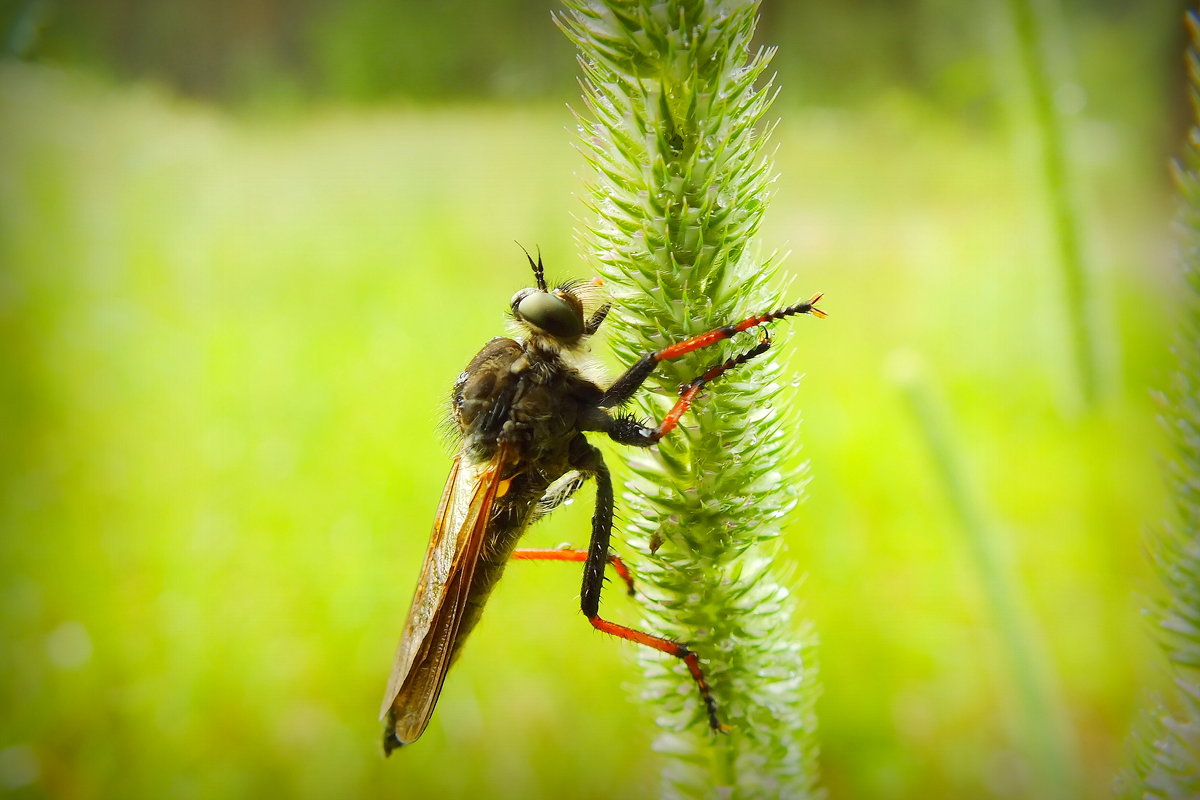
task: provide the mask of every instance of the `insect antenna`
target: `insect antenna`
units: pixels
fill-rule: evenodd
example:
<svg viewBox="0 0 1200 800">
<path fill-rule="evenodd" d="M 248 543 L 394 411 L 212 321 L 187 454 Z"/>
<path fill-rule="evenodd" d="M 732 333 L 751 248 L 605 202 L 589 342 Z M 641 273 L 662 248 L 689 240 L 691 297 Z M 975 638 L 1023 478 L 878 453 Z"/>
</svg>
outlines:
<svg viewBox="0 0 1200 800">
<path fill-rule="evenodd" d="M 544 276 L 544 268 L 539 247 L 538 252 L 538 258 L 535 264 L 532 257 L 524 246 L 517 242 L 518 246 L 523 250 L 534 273 L 537 287 L 542 292 L 548 291 Z"/>
</svg>

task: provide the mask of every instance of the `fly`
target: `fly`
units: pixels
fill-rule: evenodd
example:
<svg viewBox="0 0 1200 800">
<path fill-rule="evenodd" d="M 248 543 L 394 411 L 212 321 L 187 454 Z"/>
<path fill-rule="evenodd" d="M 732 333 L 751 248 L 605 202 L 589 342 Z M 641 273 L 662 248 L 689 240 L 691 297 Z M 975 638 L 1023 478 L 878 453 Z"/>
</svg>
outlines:
<svg viewBox="0 0 1200 800">
<path fill-rule="evenodd" d="M 574 282 L 548 289 L 540 254 L 536 262 L 526 253 L 537 286 L 516 292 L 509 305 L 523 339 L 494 338 L 472 359 L 453 386 L 452 415 L 461 439 L 437 512 L 428 549 L 383 702 L 385 753 L 418 739 L 429 722 L 449 668 L 481 614 L 486 601 L 510 558 L 584 562 L 581 596 L 581 611 L 595 629 L 671 654 L 685 663 L 702 699 L 712 729 L 724 730 L 697 654 L 681 643 L 614 623 L 599 616 L 605 566 L 611 563 L 631 594 L 634 586 L 620 558 L 610 553 L 614 500 L 612 479 L 599 450 L 588 442 L 585 432 L 601 433 L 621 444 L 648 448 L 674 429 L 704 386 L 769 349 L 771 342 L 765 335 L 753 348 L 712 366 L 680 390 L 678 401 L 657 426 L 649 426 L 630 415 L 610 412 L 628 402 L 658 364 L 703 349 L 751 328 L 792 315 L 827 316 L 815 306 L 822 294 L 800 304 L 753 316 L 646 354 L 604 390 L 575 363 L 610 311 L 608 303 L 585 315 L 585 284 Z M 590 477 L 597 485 L 590 544 L 587 550 L 517 550 L 516 543 L 530 524 L 563 503 Z"/>
</svg>

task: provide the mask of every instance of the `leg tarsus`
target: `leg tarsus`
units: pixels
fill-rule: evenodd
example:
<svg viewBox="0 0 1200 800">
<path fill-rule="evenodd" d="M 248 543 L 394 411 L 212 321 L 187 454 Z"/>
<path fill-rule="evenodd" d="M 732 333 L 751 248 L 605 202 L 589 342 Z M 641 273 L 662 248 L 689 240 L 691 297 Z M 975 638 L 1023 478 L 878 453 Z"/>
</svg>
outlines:
<svg viewBox="0 0 1200 800">
<path fill-rule="evenodd" d="M 738 322 L 717 328 L 671 345 L 653 354 L 656 362 L 673 359 L 712 345 L 741 332 L 768 322 L 799 314 L 808 314 L 821 318 L 826 317 L 827 313 L 816 307 L 815 303 L 823 297 L 823 293 L 816 293 L 809 301 L 800 303 L 773 311 L 748 317 Z"/>
<path fill-rule="evenodd" d="M 716 712 L 716 705 L 707 682 L 700 666 L 698 655 L 683 644 L 608 621 L 596 615 L 590 615 L 588 618 L 593 627 L 608 634 L 659 650 L 682 660 L 687 667 L 703 701 L 710 727 L 716 732 L 727 732 L 730 728 L 720 722 Z"/>
<path fill-rule="evenodd" d="M 657 351 L 646 353 L 611 385 L 600 402 L 602 409 L 621 405 L 628 401 L 660 362 L 681 357 L 697 350 L 711 346 L 740 332 L 778 319 L 800 314 L 808 314 L 822 319 L 828 314 L 814 305 L 823 297 L 823 293 L 816 293 L 808 301 L 773 311 L 748 317 L 736 323 L 723 326 L 673 344 Z"/>
</svg>

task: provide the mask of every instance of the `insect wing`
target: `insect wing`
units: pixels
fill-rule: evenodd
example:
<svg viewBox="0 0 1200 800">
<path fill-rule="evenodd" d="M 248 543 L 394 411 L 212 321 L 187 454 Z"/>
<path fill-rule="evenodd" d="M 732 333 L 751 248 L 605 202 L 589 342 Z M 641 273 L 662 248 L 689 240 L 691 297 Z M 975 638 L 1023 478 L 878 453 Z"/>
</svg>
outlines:
<svg viewBox="0 0 1200 800">
<path fill-rule="evenodd" d="M 460 456 L 454 463 L 440 502 L 424 564 L 398 650 L 380 716 L 387 717 L 389 730 L 400 743 L 410 743 L 420 736 L 429 721 L 449 667 L 466 600 L 484 540 L 493 502 L 497 494 L 502 453 L 494 459 L 476 464 L 469 463 Z"/>
</svg>

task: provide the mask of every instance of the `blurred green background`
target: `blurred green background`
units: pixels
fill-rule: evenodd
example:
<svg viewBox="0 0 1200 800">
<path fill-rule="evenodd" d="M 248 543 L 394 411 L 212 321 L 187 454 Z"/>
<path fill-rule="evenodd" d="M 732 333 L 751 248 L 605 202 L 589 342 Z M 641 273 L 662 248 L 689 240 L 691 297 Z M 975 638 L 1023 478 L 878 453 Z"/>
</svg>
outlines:
<svg viewBox="0 0 1200 800">
<path fill-rule="evenodd" d="M 451 382 L 484 341 L 503 332 L 506 301 L 530 277 L 513 239 L 542 249 L 554 278 L 589 274 L 571 239 L 586 175 L 572 147 L 576 65 L 545 4 L 532 2 L 67 0 L 0 3 L 7 55 L 0 77 L 0 655 L 0 791 L 16 797 L 653 797 L 658 788 L 652 709 L 639 705 L 631 646 L 594 634 L 577 612 L 577 568 L 514 563 L 448 684 L 431 728 L 417 746 L 382 759 L 376 712 L 451 454 L 438 426 Z M 1173 293 L 1169 159 L 1189 117 L 1182 88 L 1180 3 L 1065 2 L 1052 16 L 1057 83 L 1094 285 L 1105 394 L 1093 411 L 1079 401 L 1029 113 L 1001 5 L 928 0 L 802 4 L 767 0 L 758 38 L 779 48 L 778 194 L 767 213 L 762 250 L 785 249 L 790 295 L 826 291 L 830 320 L 780 326 L 780 354 L 802 381 L 785 396 L 804 413 L 798 435 L 813 479 L 786 538 L 798 596 L 820 636 L 822 772 L 831 798 L 1038 797 L 1008 661 L 945 491 L 894 376 L 896 362 L 918 363 L 1006 555 L 1069 733 L 1085 796 L 1104 797 L 1128 761 L 1131 722 L 1167 681 L 1140 610 L 1154 589 L 1140 539 L 1167 514 L 1153 390 L 1166 382 Z M 590 491 L 528 534 L 533 546 L 585 541 Z M 611 616 L 636 621 L 636 602 L 609 592 Z"/>
</svg>

